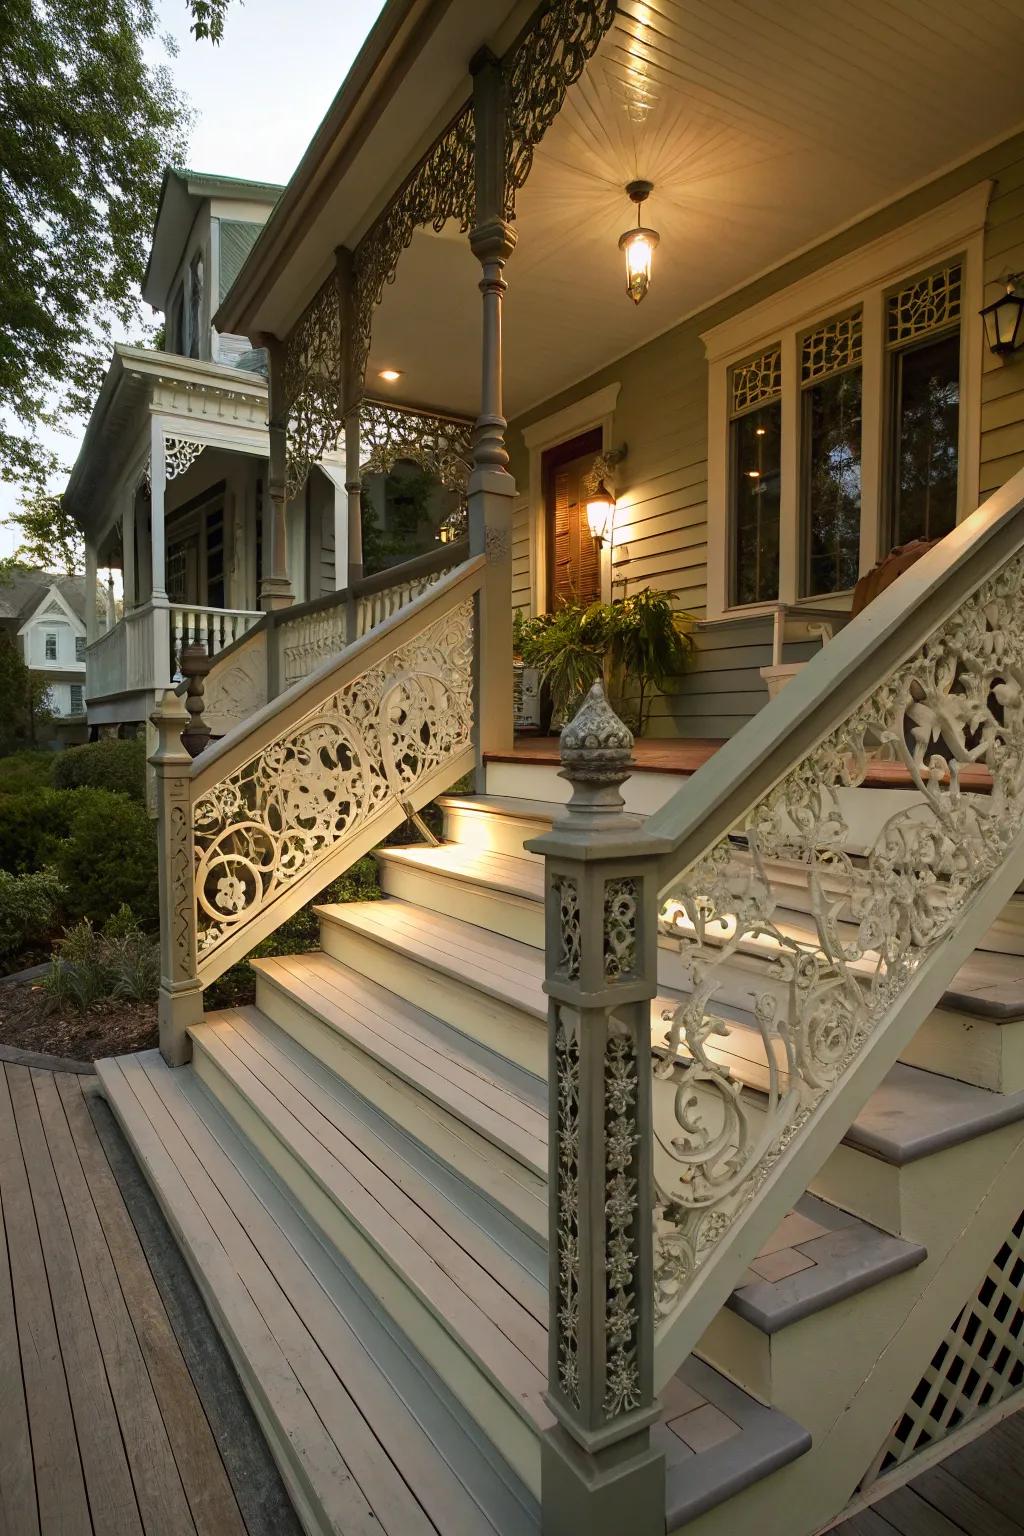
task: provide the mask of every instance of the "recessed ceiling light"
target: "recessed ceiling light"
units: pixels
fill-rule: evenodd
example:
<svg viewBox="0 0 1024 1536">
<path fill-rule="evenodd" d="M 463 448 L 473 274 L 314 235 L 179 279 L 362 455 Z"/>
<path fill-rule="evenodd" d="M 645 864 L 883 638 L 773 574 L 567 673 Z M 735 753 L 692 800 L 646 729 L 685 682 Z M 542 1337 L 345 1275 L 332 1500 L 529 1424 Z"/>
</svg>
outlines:
<svg viewBox="0 0 1024 1536">
<path fill-rule="evenodd" d="M 384 381 L 390 383 L 396 382 L 402 375 L 400 371 L 392 368 L 386 368 L 379 371 L 379 378 Z"/>
</svg>

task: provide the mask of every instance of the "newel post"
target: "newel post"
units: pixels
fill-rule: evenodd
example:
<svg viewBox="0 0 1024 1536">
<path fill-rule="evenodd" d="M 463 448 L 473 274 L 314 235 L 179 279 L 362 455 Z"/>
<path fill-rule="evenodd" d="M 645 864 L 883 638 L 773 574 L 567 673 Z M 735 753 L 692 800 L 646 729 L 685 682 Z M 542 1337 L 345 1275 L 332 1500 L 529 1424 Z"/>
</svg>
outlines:
<svg viewBox="0 0 1024 1536">
<path fill-rule="evenodd" d="M 150 718 L 159 738 L 156 750 L 149 759 L 156 776 L 160 937 L 160 982 L 158 1013 L 160 1051 L 170 1066 L 181 1065 L 190 1059 L 192 1049 L 187 1028 L 203 1020 L 202 990 L 197 974 L 196 923 L 191 778 L 192 757 L 180 739 L 190 720 L 189 710 L 173 690 L 166 690 L 159 706 Z"/>
<path fill-rule="evenodd" d="M 589 1536 L 663 1536 L 665 1525 L 664 1459 L 650 1444 L 649 1428 L 661 1414 L 653 1389 L 652 1077 L 649 1004 L 656 991 L 656 862 L 639 850 L 639 818 L 625 814 L 619 786 L 628 776 L 633 737 L 608 705 L 598 682 L 561 736 L 562 775 L 573 787 L 567 813 L 528 847 L 545 855 L 546 991 L 549 997 L 549 1403 L 558 1421 L 542 1443 L 542 1502 L 544 1536 L 586 1531 Z"/>
</svg>

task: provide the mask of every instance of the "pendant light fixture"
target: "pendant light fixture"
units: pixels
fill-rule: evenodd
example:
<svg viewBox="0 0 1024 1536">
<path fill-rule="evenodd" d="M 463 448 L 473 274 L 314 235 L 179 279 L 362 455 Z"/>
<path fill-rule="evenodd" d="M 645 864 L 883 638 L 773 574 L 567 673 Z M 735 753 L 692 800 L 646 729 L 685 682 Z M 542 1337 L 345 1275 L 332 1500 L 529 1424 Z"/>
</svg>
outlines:
<svg viewBox="0 0 1024 1536">
<path fill-rule="evenodd" d="M 659 243 L 659 235 L 657 231 L 642 226 L 640 220 L 640 208 L 653 189 L 653 183 L 646 180 L 636 180 L 629 183 L 624 190 L 637 207 L 637 226 L 625 232 L 619 239 L 619 248 L 625 252 L 627 279 L 627 292 L 635 304 L 639 304 L 645 296 L 650 286 L 653 250 Z"/>
</svg>

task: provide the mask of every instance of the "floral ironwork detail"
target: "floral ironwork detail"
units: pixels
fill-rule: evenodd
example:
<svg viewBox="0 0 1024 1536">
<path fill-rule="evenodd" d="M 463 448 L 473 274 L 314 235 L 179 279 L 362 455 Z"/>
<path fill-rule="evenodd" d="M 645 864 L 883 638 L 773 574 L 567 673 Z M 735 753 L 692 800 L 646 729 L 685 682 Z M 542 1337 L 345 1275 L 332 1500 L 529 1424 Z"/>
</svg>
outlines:
<svg viewBox="0 0 1024 1536">
<path fill-rule="evenodd" d="M 558 1276 L 557 1329 L 557 1367 L 559 1384 L 567 1399 L 578 1408 L 582 1399 L 579 1362 L 580 1272 L 579 1218 L 580 1056 L 578 1029 L 575 1022 L 567 1019 L 563 1008 L 556 1027 L 555 1048 L 558 1090 L 558 1110 L 556 1163 L 557 1189 L 556 1193 Z"/>
<path fill-rule="evenodd" d="M 662 1317 L 676 1311 L 701 1264 L 757 1191 L 802 1127 L 844 1077 L 913 980 L 924 959 L 959 925 L 979 889 L 1005 860 L 1024 813 L 1024 637 L 1019 618 L 1024 556 L 1017 555 L 987 580 L 905 661 L 686 872 L 661 911 L 661 928 L 678 939 L 693 991 L 671 1016 L 657 1075 L 674 1080 L 677 1135 L 665 1141 L 655 1215 L 657 1306 Z M 716 996 L 741 1004 L 727 978 L 733 958 L 754 951 L 769 961 L 767 976 L 745 1005 L 761 1037 L 767 1066 L 766 1096 L 754 1108 L 716 1048 L 734 1027 L 714 1011 Z M 890 816 L 867 850 L 856 845 L 846 815 L 845 793 L 862 783 L 869 763 L 880 758 L 900 763 L 918 794 L 917 803 Z M 964 788 L 962 770 L 981 768 L 991 776 L 990 794 Z M 665 1160 L 679 1168 L 678 1178 L 664 1179 Z"/>
<path fill-rule="evenodd" d="M 576 880 L 569 877 L 557 877 L 554 883 L 554 890 L 559 912 L 559 948 L 558 973 L 566 979 L 573 980 L 579 977 L 581 957 L 581 922 L 578 886 Z"/>
<path fill-rule="evenodd" d="M 415 637 L 339 688 L 250 759 L 195 800 L 193 808 L 198 951 L 202 959 L 332 853 L 338 842 L 398 800 L 403 803 L 416 783 L 471 744 L 472 721 L 473 604 L 470 600 L 442 615 Z"/>
<path fill-rule="evenodd" d="M 776 345 L 758 356 L 733 368 L 731 376 L 731 411 L 734 416 L 779 397 L 782 385 L 781 346 Z"/>
<path fill-rule="evenodd" d="M 515 196 L 531 173 L 534 151 L 560 111 L 567 91 L 581 76 L 614 21 L 617 8 L 615 0 L 551 0 L 531 20 L 503 62 L 507 91 L 506 128 L 506 219 L 515 218 Z"/>
<path fill-rule="evenodd" d="M 887 338 L 890 345 L 910 340 L 920 335 L 958 321 L 961 313 L 962 285 L 962 269 L 959 263 L 953 263 L 916 280 L 889 297 L 887 305 Z"/>
<path fill-rule="evenodd" d="M 466 495 L 472 460 L 471 440 L 474 427 L 472 420 L 412 410 L 373 399 L 365 399 L 360 410 L 361 472 L 389 473 L 400 459 L 412 461 L 434 477 L 448 490 Z"/>
<path fill-rule="evenodd" d="M 289 335 L 285 349 L 282 390 L 288 413 L 287 494 L 290 500 L 300 492 L 312 465 L 337 448 L 343 428 L 343 377 L 341 325 L 341 298 L 338 273 L 333 271 L 318 291 Z"/>
<path fill-rule="evenodd" d="M 352 366 L 354 378 L 361 382 L 365 375 L 374 312 L 386 285 L 394 280 L 400 255 L 410 245 L 415 229 L 428 225 L 439 233 L 449 220 L 457 220 L 461 231 L 469 231 L 475 213 L 475 123 L 472 102 L 466 104 L 443 134 L 436 140 L 356 247 L 353 262 L 353 309 Z"/>
<path fill-rule="evenodd" d="M 605 882 L 604 898 L 604 972 L 607 979 L 616 980 L 630 976 L 635 972 L 639 899 L 639 882 L 634 878 L 622 878 Z"/>
<path fill-rule="evenodd" d="M 808 384 L 855 366 L 862 361 L 863 313 L 859 310 L 851 314 L 824 322 L 813 331 L 804 336 L 801 348 L 801 383 Z"/>
<path fill-rule="evenodd" d="M 187 472 L 202 452 L 205 444 L 201 442 L 176 436 L 165 436 L 164 442 L 165 456 L 165 479 L 170 481 Z"/>
<path fill-rule="evenodd" d="M 638 1064 L 630 1032 L 612 1016 L 609 1020 L 604 1069 L 605 1081 L 605 1213 L 606 1295 L 605 1326 L 607 1351 L 603 1411 L 608 1419 L 638 1407 L 641 1402 L 641 1384 L 638 1357 L 639 1308 L 636 1294 L 638 1259 L 638 1188 L 633 1166 L 639 1136 L 637 1124 Z"/>
</svg>

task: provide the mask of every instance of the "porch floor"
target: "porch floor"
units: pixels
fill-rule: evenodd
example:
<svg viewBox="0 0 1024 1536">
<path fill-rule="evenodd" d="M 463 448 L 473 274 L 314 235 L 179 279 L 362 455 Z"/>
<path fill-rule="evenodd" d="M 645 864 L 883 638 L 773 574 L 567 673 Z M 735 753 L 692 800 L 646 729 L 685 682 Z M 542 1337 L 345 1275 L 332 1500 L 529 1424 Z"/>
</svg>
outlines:
<svg viewBox="0 0 1024 1536">
<path fill-rule="evenodd" d="M 91 1075 L 40 1070 L 2 1060 L 0 1075 L 0 1531 L 15 1536 L 247 1536 L 300 1532 L 274 1470 L 234 1379 L 216 1381 L 218 1342 L 206 1313 L 184 1294 L 172 1270 L 161 1275 L 167 1309 L 146 1256 L 153 1240 L 132 1197 L 129 1209 L 96 1126 L 106 1111 Z M 218 1446 L 231 1439 L 242 1508 L 249 1510 L 251 1488 L 264 1503 L 266 1514 L 243 1516 Z M 207 1362 L 197 1382 L 189 1371 L 196 1347 Z M 190 1317 L 187 1329 L 171 1327 L 177 1301 Z M 229 1423 L 234 1399 L 243 1417 Z M 221 1427 L 216 1437 L 203 1402 Z"/>
<path fill-rule="evenodd" d="M 668 774 L 685 777 L 693 774 L 726 743 L 720 739 L 659 739 L 643 738 L 634 742 L 632 764 L 633 773 Z M 524 734 L 516 737 L 511 753 L 487 753 L 487 761 L 529 765 L 558 766 L 560 739 L 556 736 L 543 737 Z M 910 776 L 899 763 L 876 762 L 869 765 L 862 787 L 893 789 L 913 787 Z M 986 768 L 961 768 L 959 779 L 961 788 L 982 793 L 991 792 L 991 776 Z"/>
</svg>

